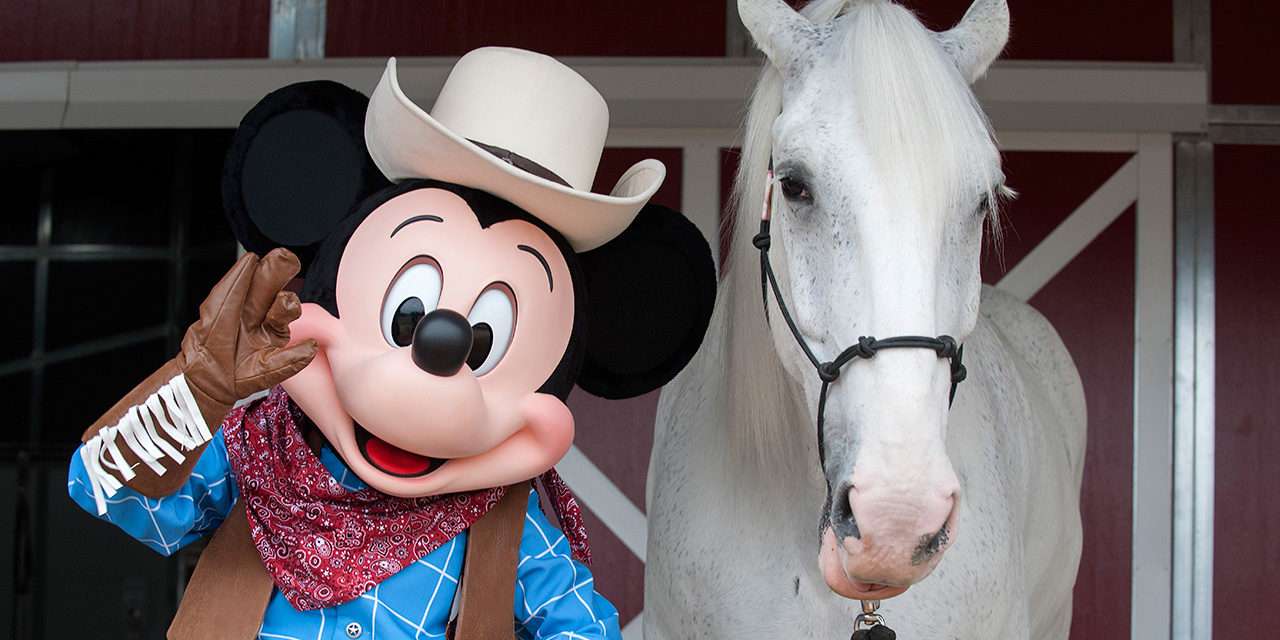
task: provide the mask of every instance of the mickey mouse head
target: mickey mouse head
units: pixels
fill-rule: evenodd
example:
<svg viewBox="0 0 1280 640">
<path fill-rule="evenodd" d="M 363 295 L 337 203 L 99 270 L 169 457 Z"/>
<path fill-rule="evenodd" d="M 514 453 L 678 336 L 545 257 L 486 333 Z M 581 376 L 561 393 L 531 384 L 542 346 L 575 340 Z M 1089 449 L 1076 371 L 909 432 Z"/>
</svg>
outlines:
<svg viewBox="0 0 1280 640">
<path fill-rule="evenodd" d="M 315 339 L 321 349 L 312 363 L 283 386 L 350 468 L 371 487 L 396 496 L 416 497 L 506 485 L 537 476 L 560 460 L 572 441 L 575 424 L 564 402 L 575 383 L 593 394 L 616 399 L 644 394 L 668 382 L 692 358 L 705 332 L 714 301 L 715 275 L 708 245 L 694 226 L 678 212 L 647 204 L 623 232 L 601 246 L 580 253 L 552 225 L 488 191 L 437 180 L 409 178 L 390 185 L 371 159 L 363 134 L 368 100 L 356 91 L 332 82 L 309 82 L 288 86 L 267 96 L 246 115 L 233 140 L 223 176 L 224 203 L 233 230 L 246 249 L 262 254 L 281 246 L 298 255 L 303 265 L 302 317 L 291 325 L 292 340 Z"/>
</svg>

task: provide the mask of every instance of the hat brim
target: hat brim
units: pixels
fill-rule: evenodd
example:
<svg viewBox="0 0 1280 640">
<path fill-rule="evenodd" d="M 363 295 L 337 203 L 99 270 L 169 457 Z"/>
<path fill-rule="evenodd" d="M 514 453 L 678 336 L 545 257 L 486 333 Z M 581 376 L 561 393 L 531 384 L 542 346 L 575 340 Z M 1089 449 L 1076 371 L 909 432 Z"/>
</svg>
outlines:
<svg viewBox="0 0 1280 640">
<path fill-rule="evenodd" d="M 511 165 L 448 129 L 411 101 L 403 92 L 398 83 L 395 58 L 391 58 L 371 97 L 365 121 L 365 138 L 372 160 L 387 179 L 397 181 L 413 178 L 430 178 L 483 190 L 502 198 L 527 211 L 561 233 L 576 251 L 583 252 L 599 247 L 622 233 L 662 184 L 666 173 L 664 164 L 655 159 L 642 160 L 626 171 L 608 195 L 582 191 L 542 178 Z"/>
</svg>

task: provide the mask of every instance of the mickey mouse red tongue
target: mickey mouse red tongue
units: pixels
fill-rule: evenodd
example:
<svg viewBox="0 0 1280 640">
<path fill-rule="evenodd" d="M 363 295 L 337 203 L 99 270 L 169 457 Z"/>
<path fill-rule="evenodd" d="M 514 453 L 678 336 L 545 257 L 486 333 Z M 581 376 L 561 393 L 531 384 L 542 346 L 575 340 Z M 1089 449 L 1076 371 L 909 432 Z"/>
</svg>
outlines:
<svg viewBox="0 0 1280 640">
<path fill-rule="evenodd" d="M 424 456 L 396 447 L 373 435 L 356 424 L 356 434 L 359 448 L 369 462 L 382 471 L 392 475 L 403 477 L 415 477 L 430 473 L 444 464 L 445 460 Z"/>
</svg>

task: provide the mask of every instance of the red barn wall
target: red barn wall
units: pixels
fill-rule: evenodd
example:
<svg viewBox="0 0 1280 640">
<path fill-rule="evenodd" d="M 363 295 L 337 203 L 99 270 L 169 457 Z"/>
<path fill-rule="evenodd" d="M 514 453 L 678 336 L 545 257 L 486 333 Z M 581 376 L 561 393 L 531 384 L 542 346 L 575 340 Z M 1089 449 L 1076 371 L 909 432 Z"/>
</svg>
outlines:
<svg viewBox="0 0 1280 640">
<path fill-rule="evenodd" d="M 371 56 L 436 56 L 459 55 L 479 46 L 494 45 L 522 47 L 558 56 L 723 56 L 725 52 L 725 3 L 721 1 L 651 0 L 627 3 L 571 0 L 466 0 L 385 0 L 375 3 L 352 0 L 328 0 L 326 55 L 332 57 Z"/>
<path fill-rule="evenodd" d="M 1280 323 L 1280 297 L 1269 275 L 1280 218 L 1263 189 L 1280 179 L 1280 147 L 1218 147 L 1217 154 L 1218 445 L 1215 601 L 1217 633 L 1230 637 L 1252 637 L 1256 628 L 1277 628 L 1280 609 L 1270 605 L 1280 593 L 1280 557 L 1271 541 L 1280 535 L 1280 500 L 1270 488 L 1280 486 L 1280 430 L 1270 428 L 1280 407 L 1280 346 L 1263 338 Z M 1085 553 L 1077 586 L 1076 638 L 1087 620 L 1106 620 L 1115 638 L 1128 626 L 1132 449 L 1132 353 L 1098 345 L 1132 344 L 1134 215 L 1129 211 L 1031 301 L 1055 323 L 1077 359 L 1089 399 L 1090 436 L 1083 504 L 1086 527 Z M 328 0 L 325 49 L 328 57 L 451 56 L 485 44 L 519 46 L 564 56 L 722 56 L 726 48 L 724 1 L 654 0 L 641 4 L 574 0 L 383 0 L 377 3 Z M 0 0 L 0 62 L 244 58 L 267 57 L 271 4 L 265 0 Z M 1005 58 L 1016 60 L 1171 62 L 1173 58 L 1173 3 L 1167 0 L 1026 0 L 1011 2 L 1013 33 Z M 1128 157 L 1123 154 L 1009 153 L 1006 160 L 1011 183 L 1025 194 L 1010 206 L 1003 264 L 1011 267 Z M 1280 4 L 1269 0 L 1213 0 L 1211 97 L 1214 103 L 1280 105 L 1280 74 L 1274 67 Z M 578 393 L 573 402 L 584 426 L 578 444 L 641 510 L 651 431 L 654 396 L 606 406 Z M 601 589 L 619 602 L 626 620 L 639 611 L 643 566 L 589 513 L 601 563 Z M 676 149 L 608 151 L 601 166 L 602 188 L 639 156 L 655 155 L 668 163 L 668 182 L 655 200 L 679 207 L 681 153 Z M 971 0 L 907 0 L 931 28 L 946 29 L 961 17 Z M 1002 272 L 999 263 L 987 255 L 983 276 L 994 282 Z M 726 152 L 721 163 L 723 189 L 737 158 Z M 1102 274 L 1109 286 L 1096 287 Z"/>
<path fill-rule="evenodd" d="M 1011 39 L 1003 57 L 1016 60 L 1068 60 L 1167 62 L 1173 61 L 1173 21 L 1172 2 L 1165 0 L 1138 0 L 1123 2 L 1111 0 L 1050 0 L 1020 1 L 1009 1 L 1012 25 Z M 971 4 L 971 0 L 920 0 L 903 3 L 917 12 L 928 26 L 937 30 L 945 29 L 955 24 Z"/>
<path fill-rule="evenodd" d="M 625 4 L 571 0 L 468 0 L 384 0 L 374 3 L 351 0 L 328 0 L 326 22 L 327 57 L 453 56 L 483 45 L 517 46 L 563 56 L 724 56 L 726 3 L 717 1 L 661 0 Z M 214 3 L 189 0 L 0 0 L 0 62 L 50 60 L 93 60 L 250 58 L 267 56 L 270 12 L 267 0 L 229 0 Z M 1011 2 L 1014 35 L 1005 56 L 1011 59 L 1149 61 L 1172 61 L 1172 3 L 1153 0 L 1114 3 L 1103 0 Z M 1217 0 L 1214 19 L 1226 25 L 1222 40 L 1230 43 L 1214 54 L 1247 58 L 1266 42 L 1270 21 L 1248 18 L 1253 15 L 1276 15 L 1276 4 L 1257 0 Z M 958 21 L 970 0 L 921 0 L 906 3 L 933 28 L 944 29 Z M 1247 74 L 1250 64 L 1233 66 Z"/>
<path fill-rule="evenodd" d="M 1275 274 L 1280 234 L 1280 213 L 1269 192 L 1280 180 L 1280 146 L 1220 146 L 1215 149 L 1216 251 L 1216 482 L 1214 546 L 1214 632 L 1219 638 L 1261 638 L 1269 634 L 1260 630 L 1280 628 L 1280 548 L 1275 544 L 1280 535 L 1280 434 L 1277 417 L 1280 413 L 1280 341 L 1273 336 L 1280 325 L 1280 289 Z"/>
<path fill-rule="evenodd" d="M 0 62 L 63 60 L 97 61 L 120 60 L 235 58 L 259 58 L 267 56 L 270 18 L 267 0 L 221 0 L 214 2 L 193 0 L 0 0 Z"/>
<path fill-rule="evenodd" d="M 1212 101 L 1221 104 L 1280 104 L 1280 69 L 1276 68 L 1277 30 L 1280 26 L 1280 4 L 1272 0 L 1212 0 Z"/>
</svg>

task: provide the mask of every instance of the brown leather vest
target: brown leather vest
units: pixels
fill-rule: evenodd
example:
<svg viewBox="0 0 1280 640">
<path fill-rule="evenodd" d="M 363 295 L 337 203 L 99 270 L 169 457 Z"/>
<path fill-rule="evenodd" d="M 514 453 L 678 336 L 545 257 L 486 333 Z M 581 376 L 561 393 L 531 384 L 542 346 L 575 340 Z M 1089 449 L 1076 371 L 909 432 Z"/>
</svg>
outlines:
<svg viewBox="0 0 1280 640">
<path fill-rule="evenodd" d="M 248 640 L 255 637 L 273 589 L 273 582 L 263 567 L 252 541 L 243 507 L 237 504 L 217 531 L 202 554 L 167 635 L 170 640 Z M 456 640 L 488 640 L 514 637 L 513 599 L 519 548 L 530 484 L 521 483 L 510 487 L 499 504 L 470 528 L 459 598 L 459 610 L 452 637 Z"/>
</svg>

